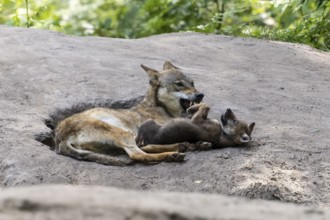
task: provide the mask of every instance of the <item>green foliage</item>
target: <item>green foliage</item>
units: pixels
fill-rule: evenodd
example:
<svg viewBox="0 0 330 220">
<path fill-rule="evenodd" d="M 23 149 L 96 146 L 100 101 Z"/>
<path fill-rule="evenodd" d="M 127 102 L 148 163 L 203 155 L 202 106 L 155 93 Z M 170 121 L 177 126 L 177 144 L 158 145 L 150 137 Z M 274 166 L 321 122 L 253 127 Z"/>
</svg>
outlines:
<svg viewBox="0 0 330 220">
<path fill-rule="evenodd" d="M 109 37 L 132 38 L 138 38 L 163 33 L 187 31 L 232 35 L 237 36 L 262 38 L 308 44 L 317 48 L 330 51 L 330 2 L 326 0 L 276 0 L 272 1 L 242 0 L 72 0 L 68 1 L 52 0 L 0 0 L 0 24 L 50 29 L 74 35 L 92 35 Z"/>
</svg>

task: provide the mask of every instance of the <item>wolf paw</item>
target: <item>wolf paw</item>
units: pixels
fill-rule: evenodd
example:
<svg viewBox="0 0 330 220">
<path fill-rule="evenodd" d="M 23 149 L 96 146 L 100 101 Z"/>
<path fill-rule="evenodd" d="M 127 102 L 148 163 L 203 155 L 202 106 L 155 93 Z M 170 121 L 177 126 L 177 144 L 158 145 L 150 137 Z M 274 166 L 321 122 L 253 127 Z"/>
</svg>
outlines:
<svg viewBox="0 0 330 220">
<path fill-rule="evenodd" d="M 185 157 L 185 154 L 181 153 L 173 153 L 175 154 L 168 155 L 165 159 L 164 161 L 167 162 L 183 162 Z"/>
</svg>

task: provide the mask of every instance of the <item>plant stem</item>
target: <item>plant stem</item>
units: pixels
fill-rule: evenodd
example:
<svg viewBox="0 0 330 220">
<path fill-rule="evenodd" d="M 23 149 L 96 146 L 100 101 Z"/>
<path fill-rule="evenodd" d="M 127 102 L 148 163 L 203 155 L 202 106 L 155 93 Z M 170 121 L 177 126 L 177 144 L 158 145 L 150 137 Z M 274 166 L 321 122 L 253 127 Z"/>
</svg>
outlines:
<svg viewBox="0 0 330 220">
<path fill-rule="evenodd" d="M 221 3 L 221 7 L 220 9 L 220 5 L 218 1 L 219 0 L 214 0 L 214 1 L 216 5 L 216 9 L 218 14 L 219 12 L 218 23 L 217 28 L 216 28 L 218 33 L 221 33 L 222 26 L 224 13 L 225 11 L 225 0 L 222 0 Z"/>
<path fill-rule="evenodd" d="M 25 0 L 26 6 L 26 17 L 27 23 L 26 24 L 28 29 L 30 27 L 29 16 L 29 15 L 28 0 Z"/>
</svg>

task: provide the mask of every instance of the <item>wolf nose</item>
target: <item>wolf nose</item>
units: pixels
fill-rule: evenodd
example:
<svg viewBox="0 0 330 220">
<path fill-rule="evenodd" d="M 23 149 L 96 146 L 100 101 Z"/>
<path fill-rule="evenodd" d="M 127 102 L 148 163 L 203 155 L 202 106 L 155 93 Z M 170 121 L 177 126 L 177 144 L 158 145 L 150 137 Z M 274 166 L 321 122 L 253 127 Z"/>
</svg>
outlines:
<svg viewBox="0 0 330 220">
<path fill-rule="evenodd" d="M 204 94 L 202 93 L 196 93 L 195 96 L 196 101 L 202 101 L 202 100 L 204 96 Z"/>
<path fill-rule="evenodd" d="M 241 142 L 246 143 L 250 141 L 252 139 L 247 135 L 243 135 L 243 137 L 241 137 Z"/>
</svg>

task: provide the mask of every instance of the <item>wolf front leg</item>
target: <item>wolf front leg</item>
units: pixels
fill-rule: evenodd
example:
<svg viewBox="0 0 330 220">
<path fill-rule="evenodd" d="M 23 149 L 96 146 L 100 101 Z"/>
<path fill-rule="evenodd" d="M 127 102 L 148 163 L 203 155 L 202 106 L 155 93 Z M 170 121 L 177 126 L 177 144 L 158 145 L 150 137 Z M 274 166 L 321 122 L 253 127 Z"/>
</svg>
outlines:
<svg viewBox="0 0 330 220">
<path fill-rule="evenodd" d="M 170 151 L 179 152 L 192 151 L 197 149 L 197 148 L 196 144 L 187 142 L 181 142 L 183 143 L 179 143 L 163 145 L 152 144 L 141 147 L 140 149 L 148 153 L 155 153 L 172 152 Z"/>
<path fill-rule="evenodd" d="M 159 149 L 157 152 L 153 153 L 147 153 L 138 147 L 134 145 L 129 145 L 131 146 L 127 146 L 123 147 L 123 148 L 132 160 L 139 162 L 147 163 L 162 162 L 162 161 L 167 162 L 183 162 L 184 160 L 185 154 L 175 151 L 161 152 Z"/>
<path fill-rule="evenodd" d="M 174 151 L 178 152 L 195 151 L 202 151 L 209 150 L 213 147 L 212 143 L 200 141 L 193 143 L 185 142 L 173 144 L 163 145 L 149 145 L 141 147 L 140 149 L 148 153 L 160 153 Z"/>
<path fill-rule="evenodd" d="M 180 143 L 175 143 L 177 144 L 160 145 L 156 144 L 152 144 L 141 147 L 140 149 L 147 153 L 156 153 L 173 152 L 184 152 L 186 148 L 186 147 L 182 146 L 184 145 Z"/>
</svg>

